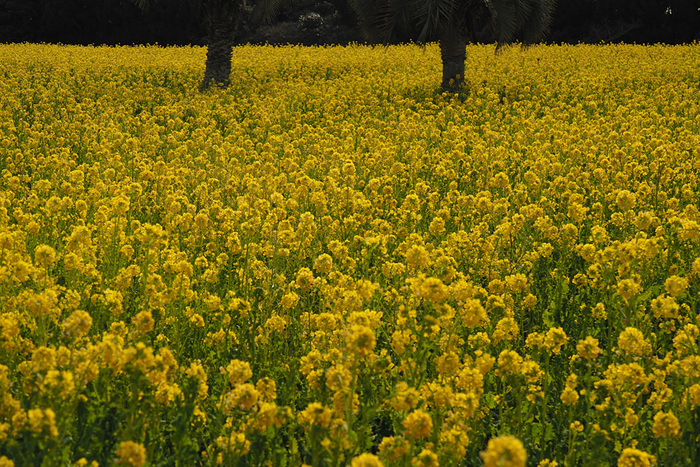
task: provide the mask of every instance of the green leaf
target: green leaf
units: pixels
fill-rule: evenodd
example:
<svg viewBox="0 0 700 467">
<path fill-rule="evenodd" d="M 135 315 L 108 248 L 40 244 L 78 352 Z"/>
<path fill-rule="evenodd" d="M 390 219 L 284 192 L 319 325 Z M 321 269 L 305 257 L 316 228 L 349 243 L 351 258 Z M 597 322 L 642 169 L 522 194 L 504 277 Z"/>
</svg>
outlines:
<svg viewBox="0 0 700 467">
<path fill-rule="evenodd" d="M 542 317 L 543 323 L 548 327 L 553 327 L 554 323 L 552 309 L 554 305 L 555 304 L 550 304 L 543 312 Z"/>
</svg>

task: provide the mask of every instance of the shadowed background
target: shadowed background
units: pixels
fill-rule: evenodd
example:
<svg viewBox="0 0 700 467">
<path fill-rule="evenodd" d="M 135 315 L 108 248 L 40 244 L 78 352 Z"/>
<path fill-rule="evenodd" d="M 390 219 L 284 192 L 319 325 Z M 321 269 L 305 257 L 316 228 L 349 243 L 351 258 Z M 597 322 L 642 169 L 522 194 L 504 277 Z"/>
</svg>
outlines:
<svg viewBox="0 0 700 467">
<path fill-rule="evenodd" d="M 206 33 L 199 18 L 197 2 L 185 1 L 156 2 L 148 11 L 140 11 L 131 0 L 66 0 L 59 2 L 48 0 L 0 0 L 0 42 L 40 42 L 74 44 L 121 44 L 204 45 Z M 565 0 L 558 3 L 549 41 L 571 43 L 625 42 L 678 44 L 700 40 L 700 4 L 695 0 Z M 279 9 L 272 23 L 260 26 L 245 20 L 246 10 L 236 34 L 236 43 L 305 44 L 346 44 L 354 41 L 363 42 L 355 16 L 346 0 L 299 0 L 289 7 Z M 490 26 L 485 24 L 482 32 L 474 38 L 479 42 L 492 42 Z"/>
</svg>

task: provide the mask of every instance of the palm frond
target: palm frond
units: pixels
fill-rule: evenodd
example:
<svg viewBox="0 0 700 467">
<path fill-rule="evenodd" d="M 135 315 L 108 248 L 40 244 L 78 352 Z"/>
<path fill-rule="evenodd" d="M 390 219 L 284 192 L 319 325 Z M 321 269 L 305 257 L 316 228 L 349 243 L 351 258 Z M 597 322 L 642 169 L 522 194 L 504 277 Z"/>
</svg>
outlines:
<svg viewBox="0 0 700 467">
<path fill-rule="evenodd" d="M 416 6 L 416 17 L 421 31 L 418 37 L 419 42 L 423 42 L 431 39 L 443 29 L 444 29 L 449 22 L 454 20 L 458 2 L 454 0 L 420 0 L 414 2 Z"/>
<path fill-rule="evenodd" d="M 538 42 L 549 33 L 555 10 L 556 0 L 540 0 L 536 1 L 529 18 L 523 25 L 522 38 L 524 44 L 530 44 Z"/>
<path fill-rule="evenodd" d="M 293 3 L 293 0 L 259 0 L 254 3 L 252 15 L 255 20 L 262 23 L 269 23 L 273 21 L 279 11 L 279 9 Z"/>
<path fill-rule="evenodd" d="M 389 43 L 397 36 L 409 29 L 414 16 L 411 3 L 404 0 L 349 0 L 356 14 L 363 35 L 371 42 L 384 43 Z"/>
<path fill-rule="evenodd" d="M 465 33 L 476 28 L 478 23 L 489 12 L 499 50 L 503 45 L 519 40 L 526 44 L 536 42 L 547 32 L 553 16 L 555 0 L 349 0 L 355 12 L 362 32 L 372 42 L 388 43 L 400 37 L 414 37 L 419 43 L 437 39 L 448 29 Z"/>
<path fill-rule="evenodd" d="M 386 0 L 382 2 L 370 2 L 376 4 L 376 16 L 372 17 L 368 26 L 373 31 L 372 35 L 378 42 L 389 43 L 409 25 L 412 17 L 409 2 L 398 0 Z"/>
<path fill-rule="evenodd" d="M 348 0 L 357 18 L 360 29 L 366 39 L 373 42 L 377 40 L 377 21 L 376 17 L 377 13 L 377 7 L 376 2 L 369 0 Z"/>
<path fill-rule="evenodd" d="M 499 48 L 516 40 L 520 40 L 524 43 L 534 43 L 541 39 L 548 30 L 554 10 L 555 0 L 484 0 L 491 13 L 493 28 Z"/>
<path fill-rule="evenodd" d="M 495 36 L 498 43 L 499 47 L 503 44 L 511 42 L 517 33 L 519 25 L 518 18 L 518 0 L 484 0 L 491 13 L 491 18 Z"/>
<path fill-rule="evenodd" d="M 152 3 L 156 3 L 154 2 L 158 0 L 131 0 L 138 8 L 145 11 L 146 10 L 150 7 Z"/>
</svg>

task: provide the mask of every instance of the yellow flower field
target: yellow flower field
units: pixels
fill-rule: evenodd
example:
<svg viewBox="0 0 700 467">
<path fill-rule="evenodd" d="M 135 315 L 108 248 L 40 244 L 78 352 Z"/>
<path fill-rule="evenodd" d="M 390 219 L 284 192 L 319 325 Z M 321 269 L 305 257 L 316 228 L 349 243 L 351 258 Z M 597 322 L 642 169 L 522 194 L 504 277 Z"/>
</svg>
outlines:
<svg viewBox="0 0 700 467">
<path fill-rule="evenodd" d="M 493 45 L 467 48 L 468 89 L 458 97 L 439 96 L 440 56 L 435 45 L 348 48 L 242 47 L 234 49 L 232 87 L 197 93 L 206 51 L 199 48 L 89 48 L 25 44 L 0 45 L 0 465 L 219 465 L 410 466 L 698 465 L 700 461 L 700 199 L 700 46 L 539 46 L 494 54 Z"/>
</svg>

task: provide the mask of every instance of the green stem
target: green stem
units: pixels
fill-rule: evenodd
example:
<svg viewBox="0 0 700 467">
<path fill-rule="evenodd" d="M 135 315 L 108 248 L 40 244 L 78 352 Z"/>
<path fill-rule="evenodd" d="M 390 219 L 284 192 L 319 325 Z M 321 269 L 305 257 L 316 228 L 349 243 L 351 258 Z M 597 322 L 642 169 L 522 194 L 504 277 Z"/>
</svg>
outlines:
<svg viewBox="0 0 700 467">
<path fill-rule="evenodd" d="M 541 437 L 540 446 L 543 458 L 547 451 L 545 446 L 547 427 L 547 408 L 549 385 L 548 381 L 550 364 L 550 356 L 548 353 L 545 358 L 545 363 L 543 387 L 543 398 L 540 409 Z"/>
</svg>

